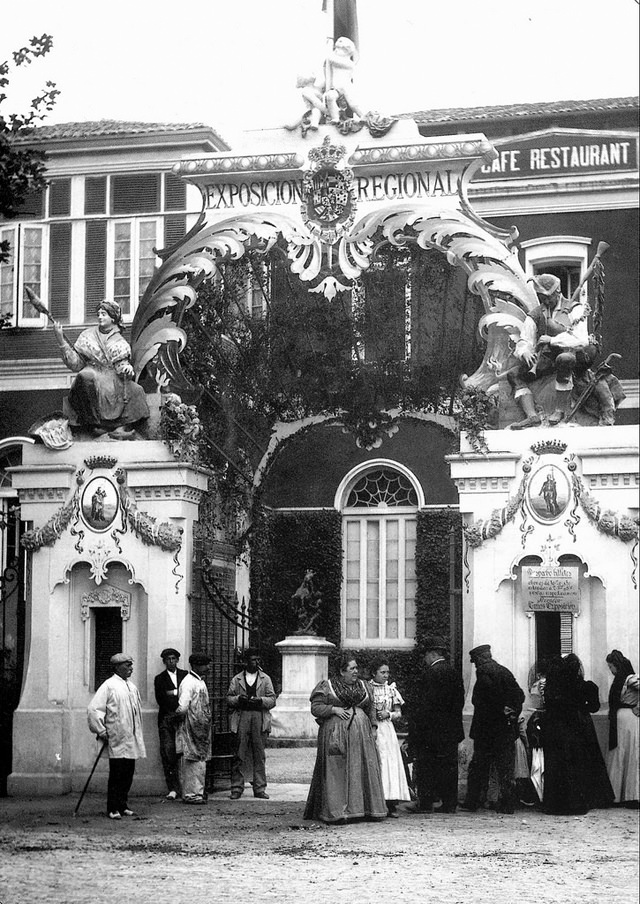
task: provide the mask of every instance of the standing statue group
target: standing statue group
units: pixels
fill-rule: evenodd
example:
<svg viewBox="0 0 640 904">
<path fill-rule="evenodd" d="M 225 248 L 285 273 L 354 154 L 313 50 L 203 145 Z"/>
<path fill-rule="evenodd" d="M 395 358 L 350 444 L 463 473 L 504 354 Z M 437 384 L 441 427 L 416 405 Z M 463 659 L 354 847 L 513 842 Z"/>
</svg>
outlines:
<svg viewBox="0 0 640 904">
<path fill-rule="evenodd" d="M 323 119 L 337 125 L 345 119 L 351 119 L 357 122 L 363 119 L 363 112 L 354 94 L 353 77 L 358 58 L 356 47 L 352 40 L 346 37 L 340 37 L 335 42 L 325 61 L 322 76 L 310 75 L 302 75 L 298 77 L 297 84 L 304 107 L 304 113 L 284 127 L 292 131 L 301 126 L 303 137 L 309 131 L 317 130 Z"/>
</svg>

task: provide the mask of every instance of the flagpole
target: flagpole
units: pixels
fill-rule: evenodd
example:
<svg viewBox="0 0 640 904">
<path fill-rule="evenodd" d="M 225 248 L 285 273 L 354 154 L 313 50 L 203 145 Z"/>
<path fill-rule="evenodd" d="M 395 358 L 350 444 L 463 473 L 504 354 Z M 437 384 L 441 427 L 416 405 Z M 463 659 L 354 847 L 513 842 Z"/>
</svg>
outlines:
<svg viewBox="0 0 640 904">
<path fill-rule="evenodd" d="M 330 55 L 333 50 L 335 38 L 334 31 L 334 0 L 323 0 L 323 8 L 325 15 L 325 31 L 326 35 L 325 42 L 325 62 L 324 66 L 325 86 L 325 92 L 331 89 L 333 86 L 331 82 L 331 68 L 329 62 Z"/>
</svg>

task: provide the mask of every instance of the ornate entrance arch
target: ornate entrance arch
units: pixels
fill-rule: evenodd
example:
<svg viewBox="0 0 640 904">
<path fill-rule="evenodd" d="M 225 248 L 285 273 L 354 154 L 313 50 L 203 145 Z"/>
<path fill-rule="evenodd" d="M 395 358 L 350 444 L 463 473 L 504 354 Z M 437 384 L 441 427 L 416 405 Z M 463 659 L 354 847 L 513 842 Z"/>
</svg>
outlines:
<svg viewBox="0 0 640 904">
<path fill-rule="evenodd" d="M 402 122 L 382 139 L 347 135 L 342 143 L 334 142 L 328 129 L 317 131 L 319 144 L 311 147 L 282 133 L 283 150 L 220 155 L 178 163 L 173 171 L 198 187 L 204 203 L 199 219 L 180 244 L 161 253 L 164 261 L 152 280 L 139 307 L 132 328 L 133 363 L 138 377 L 153 359 L 161 376 L 172 380 L 178 390 L 182 381 L 178 355 L 187 342 L 181 323 L 185 311 L 194 304 L 200 284 L 215 274 L 218 263 L 242 258 L 248 250 L 267 253 L 280 238 L 284 241 L 290 270 L 313 292 L 330 300 L 353 287 L 370 264 L 380 241 L 399 248 L 412 244 L 425 251 L 434 249 L 446 256 L 448 262 L 466 273 L 469 290 L 480 298 L 485 312 L 479 327 L 488 344 L 483 362 L 466 384 L 486 388 L 495 382 L 495 373 L 508 357 L 508 336 L 503 326 L 520 323 L 538 301 L 511 247 L 518 233 L 497 229 L 477 216 L 468 202 L 467 187 L 477 168 L 495 157 L 496 152 L 483 135 L 456 136 L 456 140 L 420 138 L 414 123 Z"/>
</svg>

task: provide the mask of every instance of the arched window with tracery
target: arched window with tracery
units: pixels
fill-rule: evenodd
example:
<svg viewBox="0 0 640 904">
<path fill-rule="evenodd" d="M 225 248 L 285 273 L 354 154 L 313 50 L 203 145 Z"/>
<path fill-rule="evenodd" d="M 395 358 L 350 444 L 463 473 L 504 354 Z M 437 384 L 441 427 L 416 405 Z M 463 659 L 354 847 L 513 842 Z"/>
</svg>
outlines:
<svg viewBox="0 0 640 904">
<path fill-rule="evenodd" d="M 349 474 L 342 483 L 335 500 L 342 513 L 343 523 L 342 644 L 349 647 L 412 647 L 415 641 L 415 610 L 416 576 L 415 570 L 416 514 L 424 502 L 421 486 L 409 470 L 395 463 L 381 460 L 367 463 Z"/>
</svg>

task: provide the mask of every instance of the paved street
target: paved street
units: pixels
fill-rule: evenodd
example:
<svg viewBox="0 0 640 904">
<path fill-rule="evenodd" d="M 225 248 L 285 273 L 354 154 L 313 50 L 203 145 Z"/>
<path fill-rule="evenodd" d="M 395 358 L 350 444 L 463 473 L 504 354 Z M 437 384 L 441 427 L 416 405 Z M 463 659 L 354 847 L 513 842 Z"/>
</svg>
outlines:
<svg viewBox="0 0 640 904">
<path fill-rule="evenodd" d="M 88 794 L 76 819 L 72 815 L 78 796 L 25 800 L 0 800 L 0 903 L 5 904 L 116 904 L 173 904 L 194 899 L 221 904 L 243 900 L 285 902 L 411 902 L 436 901 L 440 904 L 505 904 L 528 899 L 536 902 L 636 904 L 638 899 L 637 812 L 621 809 L 594 812 L 582 817 L 553 817 L 523 809 L 508 817 L 487 811 L 476 814 L 436 815 L 402 815 L 400 819 L 333 828 L 301 820 L 306 784 L 270 785 L 271 801 L 254 801 L 249 788 L 240 801 L 229 801 L 227 791 L 213 796 L 206 807 L 192 807 L 150 798 L 131 798 L 139 815 L 116 823 L 103 816 L 104 797 Z"/>
</svg>

